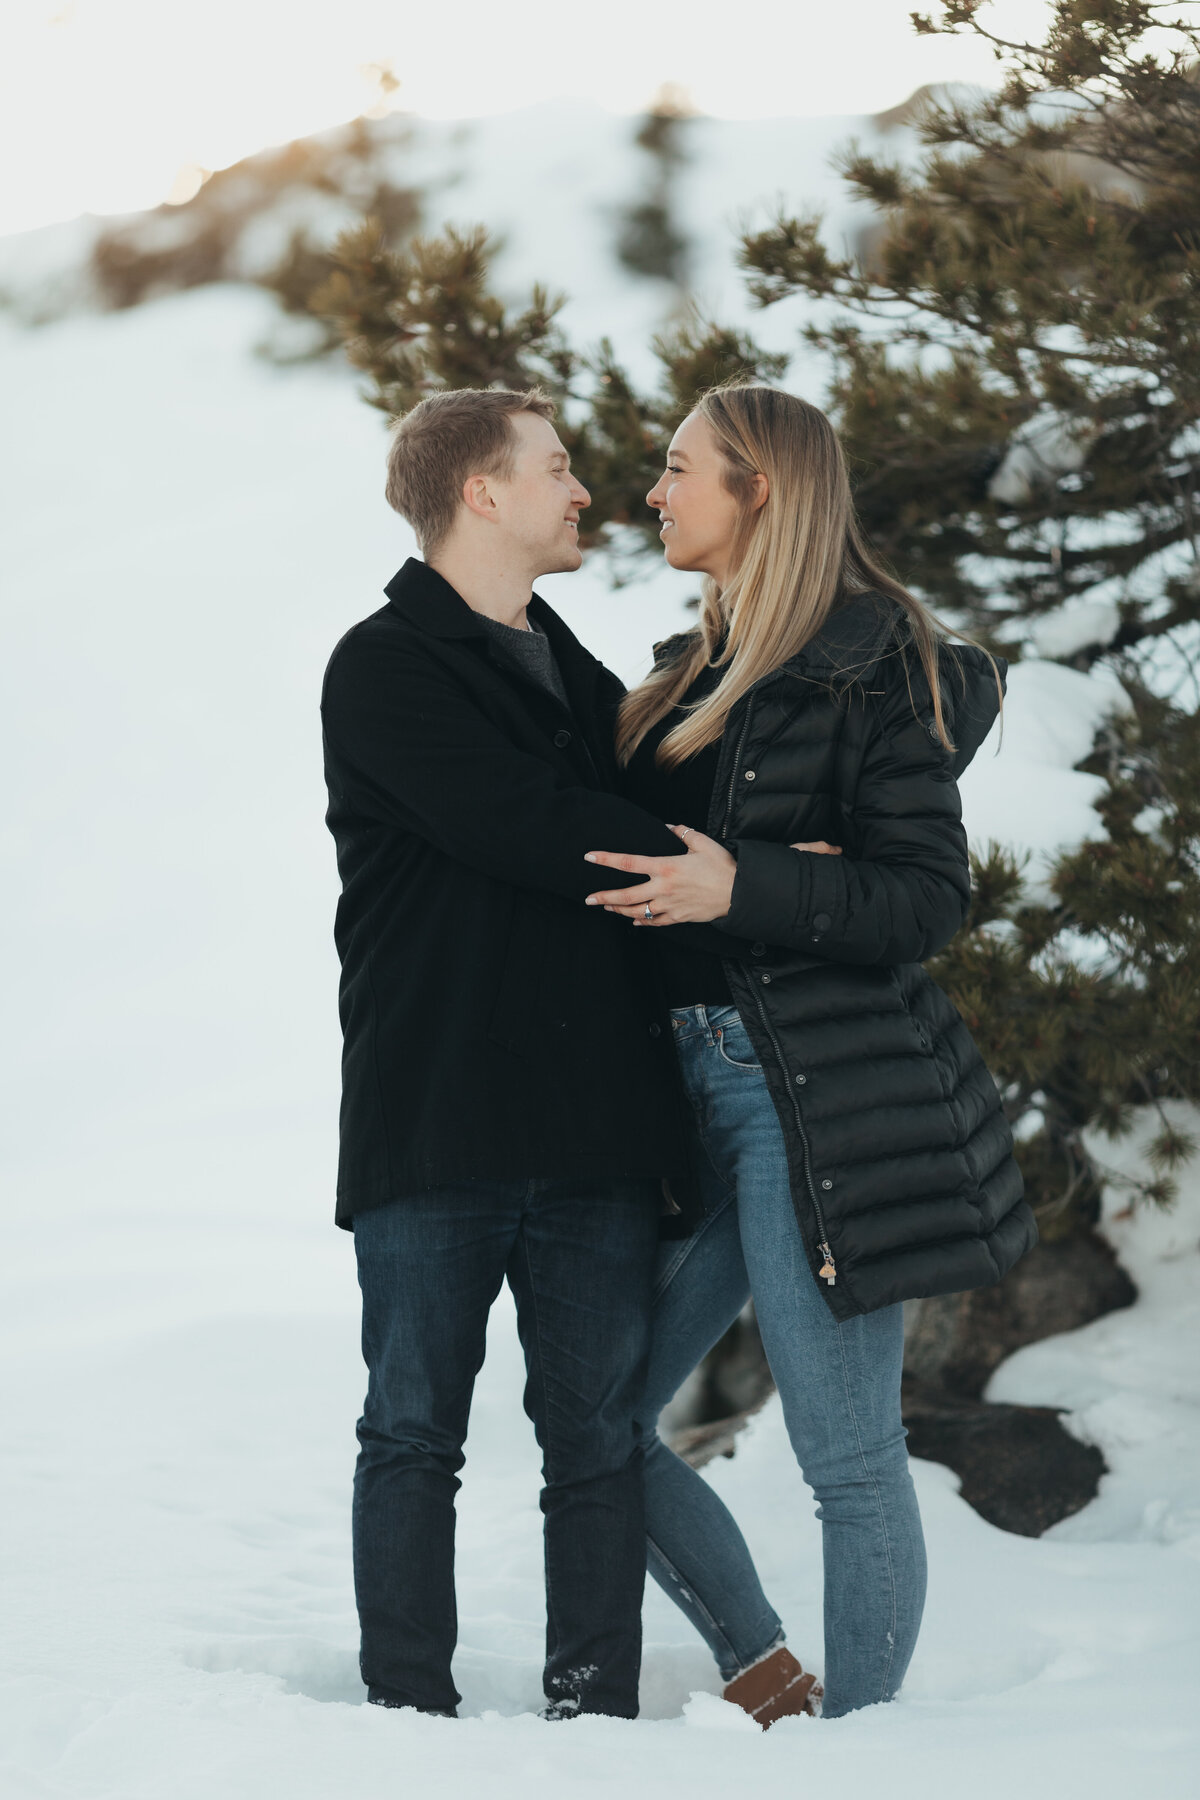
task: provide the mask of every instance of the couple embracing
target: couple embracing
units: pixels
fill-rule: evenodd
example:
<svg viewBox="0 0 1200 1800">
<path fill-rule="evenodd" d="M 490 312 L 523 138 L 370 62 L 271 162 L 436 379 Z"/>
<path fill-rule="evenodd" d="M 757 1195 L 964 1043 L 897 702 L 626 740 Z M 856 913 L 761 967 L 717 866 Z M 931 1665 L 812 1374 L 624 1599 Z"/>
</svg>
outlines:
<svg viewBox="0 0 1200 1800">
<path fill-rule="evenodd" d="M 354 1491 L 355 1580 L 368 1700 L 453 1716 L 455 1493 L 488 1314 L 504 1279 L 513 1292 L 528 1375 L 524 1398 L 544 1459 L 547 1717 L 637 1716 L 642 1591 L 647 1568 L 710 1646 L 729 1697 L 766 1725 L 789 1712 L 837 1716 L 895 1695 L 912 1655 L 925 1599 L 925 1549 L 900 1416 L 902 1301 L 995 1282 L 1035 1241 L 999 1095 L 960 1017 L 921 966 L 963 925 L 971 886 L 956 783 L 1000 707 L 1004 666 L 970 644 L 953 645 L 920 603 L 874 560 L 856 525 L 841 447 L 824 413 L 783 390 L 745 384 L 707 393 L 675 434 L 648 504 L 660 513 L 667 562 L 705 577 L 698 626 L 658 646 L 652 672 L 628 694 L 531 588 L 540 575 L 578 569 L 582 488 L 540 394 L 461 390 L 426 398 L 393 431 L 386 494 L 421 546 L 387 587 L 388 604 L 342 638 L 322 695 L 329 814 L 343 887 L 336 923 L 344 1042 L 338 1222 L 354 1231 L 369 1376 Z M 824 1689 L 791 1651 L 734 1517 L 656 1431 L 667 1401 L 752 1299 L 799 1470 L 817 1498 L 824 1550 Z"/>
</svg>

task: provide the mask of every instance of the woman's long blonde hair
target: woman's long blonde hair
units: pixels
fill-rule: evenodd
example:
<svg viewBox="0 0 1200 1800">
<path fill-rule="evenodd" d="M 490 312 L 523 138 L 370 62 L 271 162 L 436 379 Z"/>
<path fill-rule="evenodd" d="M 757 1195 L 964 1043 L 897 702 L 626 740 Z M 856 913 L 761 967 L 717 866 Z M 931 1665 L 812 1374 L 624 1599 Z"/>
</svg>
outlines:
<svg viewBox="0 0 1200 1800">
<path fill-rule="evenodd" d="M 725 668 L 716 689 L 687 709 L 687 716 L 665 736 L 655 760 L 673 768 L 721 736 L 733 706 L 756 682 L 794 657 L 820 630 L 838 598 L 872 589 L 899 603 L 907 616 L 908 634 L 928 681 L 938 735 L 947 749 L 954 749 L 946 728 L 939 677 L 939 641 L 947 629 L 872 557 L 856 518 L 843 450 L 826 414 L 803 399 L 762 383 L 716 387 L 702 396 L 693 411 L 708 423 L 723 461 L 723 484 L 740 504 L 727 586 L 720 590 L 711 578 L 704 579 L 698 632 L 686 652 L 650 674 L 621 703 L 616 736 L 618 759 L 626 765 L 646 733 L 673 709 L 705 666 L 720 663 Z M 760 508 L 753 507 L 754 476 L 766 475 L 770 494 Z"/>
</svg>

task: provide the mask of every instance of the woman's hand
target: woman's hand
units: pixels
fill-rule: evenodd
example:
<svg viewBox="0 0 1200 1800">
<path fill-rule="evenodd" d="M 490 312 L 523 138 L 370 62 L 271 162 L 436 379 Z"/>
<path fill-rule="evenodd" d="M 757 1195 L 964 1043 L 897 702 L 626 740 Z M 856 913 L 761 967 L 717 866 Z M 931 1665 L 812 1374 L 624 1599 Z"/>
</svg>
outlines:
<svg viewBox="0 0 1200 1800">
<path fill-rule="evenodd" d="M 602 852 L 590 852 L 584 860 L 648 877 L 644 882 L 635 886 L 593 893 L 585 903 L 589 905 L 601 905 L 639 925 L 666 925 L 689 922 L 708 922 L 724 916 L 729 910 L 737 864 L 731 854 L 720 844 L 692 827 L 672 826 L 668 828 L 687 844 L 687 856 L 649 857 Z"/>
</svg>

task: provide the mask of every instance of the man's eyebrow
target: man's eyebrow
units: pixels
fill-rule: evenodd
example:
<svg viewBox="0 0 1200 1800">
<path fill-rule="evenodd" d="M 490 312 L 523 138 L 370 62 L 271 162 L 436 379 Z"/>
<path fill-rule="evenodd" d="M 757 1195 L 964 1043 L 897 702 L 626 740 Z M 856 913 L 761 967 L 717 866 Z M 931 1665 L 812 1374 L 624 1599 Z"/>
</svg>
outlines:
<svg viewBox="0 0 1200 1800">
<path fill-rule="evenodd" d="M 569 453 L 563 449 L 551 454 L 549 460 L 551 463 L 560 461 L 566 463 L 569 467 L 570 459 Z"/>
</svg>

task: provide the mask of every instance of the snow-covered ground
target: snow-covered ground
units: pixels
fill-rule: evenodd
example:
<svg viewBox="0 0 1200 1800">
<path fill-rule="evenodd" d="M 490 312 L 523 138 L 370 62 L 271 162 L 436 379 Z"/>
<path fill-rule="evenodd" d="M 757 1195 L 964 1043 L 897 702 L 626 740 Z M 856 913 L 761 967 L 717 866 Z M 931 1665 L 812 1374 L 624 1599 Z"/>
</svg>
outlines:
<svg viewBox="0 0 1200 1800">
<path fill-rule="evenodd" d="M 498 1304 L 473 1416 L 459 1535 L 461 1722 L 366 1709 L 357 1679 L 349 1554 L 349 1488 L 361 1387 L 352 1245 L 331 1226 L 338 1060 L 332 847 L 323 826 L 316 697 L 326 653 L 412 547 L 381 498 L 382 424 L 334 369 L 278 372 L 248 355 L 270 316 L 263 296 L 225 288 L 30 333 L 0 331 L 7 792 L 3 826 L 7 1026 L 0 1051 L 8 1112 L 0 1321 L 4 1519 L 0 1792 L 6 1800 L 323 1800 L 336 1795 L 626 1796 L 835 1793 L 843 1800 L 972 1792 L 983 1800 L 1182 1796 L 1196 1787 L 1200 1674 L 1200 1187 L 1194 1178 L 1172 1219 L 1112 1220 L 1113 1238 L 1144 1292 L 1134 1309 L 1014 1357 L 994 1379 L 996 1396 L 1068 1405 L 1113 1466 L 1095 1504 L 1037 1542 L 997 1532 L 966 1507 L 944 1468 L 915 1464 L 932 1554 L 928 1622 L 901 1702 L 828 1725 L 789 1720 L 764 1737 L 722 1702 L 708 1655 L 656 1589 L 648 1594 L 643 1720 L 550 1727 L 535 1719 L 542 1629 L 537 1452 L 520 1408 L 519 1352 L 508 1303 Z M 1015 836 L 1039 849 L 1094 828 L 1088 780 L 1069 769 L 1105 696 L 1070 671 L 1032 663 L 1015 672 L 1004 750 L 982 752 L 965 792 L 973 836 Z M 737 1509 L 800 1654 L 819 1662 L 819 1533 L 772 1404 L 710 1477 Z M 678 626 L 691 583 L 668 572 L 612 594 L 595 569 L 544 584 L 584 638 L 629 677 L 653 639 Z"/>
</svg>

